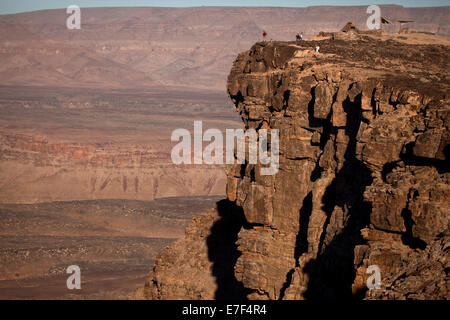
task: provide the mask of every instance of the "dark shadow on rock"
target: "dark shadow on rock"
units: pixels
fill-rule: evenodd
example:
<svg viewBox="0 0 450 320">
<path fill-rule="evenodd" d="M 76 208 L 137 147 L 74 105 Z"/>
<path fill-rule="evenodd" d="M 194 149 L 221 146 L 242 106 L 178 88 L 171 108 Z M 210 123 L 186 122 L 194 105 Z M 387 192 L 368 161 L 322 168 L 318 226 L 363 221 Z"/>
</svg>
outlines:
<svg viewBox="0 0 450 320">
<path fill-rule="evenodd" d="M 297 235 L 295 249 L 294 253 L 295 263 L 295 268 L 293 268 L 286 274 L 286 279 L 280 292 L 279 300 L 282 300 L 284 298 L 285 292 L 290 285 L 292 280 L 292 277 L 294 273 L 296 268 L 299 267 L 299 259 L 302 254 L 308 252 L 308 245 L 307 234 L 309 223 L 310 218 L 312 211 L 312 192 L 309 192 L 307 196 L 304 199 L 299 214 L 299 231 Z"/>
<path fill-rule="evenodd" d="M 212 273 L 216 280 L 218 287 L 215 295 L 215 299 L 220 300 L 245 300 L 251 290 L 244 288 L 243 284 L 236 280 L 234 273 L 234 267 L 237 260 L 240 255 L 236 243 L 238 234 L 242 227 L 248 227 L 242 208 L 237 206 L 235 203 L 226 199 L 217 202 L 217 208 L 220 218 L 211 228 L 211 234 L 207 237 L 208 257 L 213 264 Z"/>
<path fill-rule="evenodd" d="M 332 230 L 338 232 L 327 245 L 326 240 L 326 235 L 321 236 L 320 250 L 316 259 L 309 262 L 305 267 L 303 271 L 308 274 L 310 279 L 308 284 L 308 288 L 304 295 L 306 299 L 350 299 L 354 298 L 352 294 L 352 284 L 356 274 L 353 263 L 354 259 L 354 250 L 355 246 L 365 243 L 360 234 L 361 229 L 368 225 L 371 206 L 369 203 L 363 201 L 362 196 L 364 188 L 360 187 L 359 195 L 354 199 L 350 199 L 340 198 L 339 195 L 346 186 L 342 184 L 342 179 L 351 179 L 351 176 L 344 177 L 342 174 L 336 177 L 337 183 L 329 186 L 336 189 L 336 205 L 342 208 L 349 207 L 347 215 L 347 222 L 342 230 Z M 329 199 L 324 197 L 324 207 L 331 207 L 328 203 Z M 327 228 L 324 228 L 324 234 L 331 231 Z M 331 210 L 326 213 L 331 215 L 333 211 Z M 355 190 L 355 186 L 348 188 Z M 327 216 L 328 223 L 331 218 Z"/>
<path fill-rule="evenodd" d="M 299 265 L 299 259 L 302 254 L 308 252 L 308 239 L 307 241 L 309 221 L 312 211 L 312 192 L 309 192 L 307 196 L 304 198 L 302 206 L 300 210 L 299 219 L 299 232 L 297 236 L 296 242 L 295 253 L 296 267 L 300 266 Z"/>
<path fill-rule="evenodd" d="M 446 145 L 442 152 L 444 156 L 444 159 L 430 158 L 418 156 L 415 156 L 412 151 L 415 144 L 415 142 L 410 142 L 405 146 L 404 151 L 400 156 L 402 161 L 407 165 L 418 166 L 422 166 L 435 167 L 437 171 L 441 174 L 450 172 L 448 163 L 450 158 L 450 146 Z"/>
<path fill-rule="evenodd" d="M 413 236 L 412 228 L 415 223 L 412 218 L 412 213 L 407 207 L 402 210 L 401 215 L 404 220 L 404 224 L 406 229 L 406 231 L 402 236 L 401 238 L 403 243 L 413 249 L 419 249 L 423 250 L 426 248 L 427 244 L 426 242 L 419 238 Z"/>
<path fill-rule="evenodd" d="M 364 201 L 363 195 L 366 186 L 372 183 L 371 171 L 361 161 L 356 158 L 356 137 L 363 117 L 360 106 L 360 94 L 353 104 L 347 99 L 343 104 L 344 110 L 347 114 L 346 134 L 350 139 L 345 153 L 343 166 L 337 173 L 334 179 L 327 188 L 322 199 L 322 208 L 327 215 L 320 241 L 318 254 L 317 258 L 308 262 L 302 271 L 309 275 L 308 288 L 304 294 L 304 298 L 313 300 L 320 299 L 354 299 L 361 298 L 361 295 L 352 295 L 352 284 L 356 275 L 356 271 L 354 267 L 354 247 L 365 242 L 361 237 L 360 230 L 368 225 L 371 209 L 370 203 Z M 342 220 L 344 224 L 343 229 L 329 225 L 333 212 L 338 207 L 343 211 L 345 216 Z"/>
</svg>

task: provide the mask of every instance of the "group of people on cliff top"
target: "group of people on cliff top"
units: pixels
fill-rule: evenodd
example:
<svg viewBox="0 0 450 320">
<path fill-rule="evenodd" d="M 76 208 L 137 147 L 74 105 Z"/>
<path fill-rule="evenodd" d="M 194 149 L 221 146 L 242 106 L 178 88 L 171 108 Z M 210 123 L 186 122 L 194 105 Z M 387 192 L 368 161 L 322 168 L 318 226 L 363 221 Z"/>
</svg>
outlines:
<svg viewBox="0 0 450 320">
<path fill-rule="evenodd" d="M 298 42 L 302 40 L 303 40 L 303 32 L 299 33 L 297 33 L 296 36 L 296 41 Z M 263 38 L 263 41 L 266 41 L 266 38 L 268 34 L 267 33 L 264 29 L 262 34 Z"/>
</svg>

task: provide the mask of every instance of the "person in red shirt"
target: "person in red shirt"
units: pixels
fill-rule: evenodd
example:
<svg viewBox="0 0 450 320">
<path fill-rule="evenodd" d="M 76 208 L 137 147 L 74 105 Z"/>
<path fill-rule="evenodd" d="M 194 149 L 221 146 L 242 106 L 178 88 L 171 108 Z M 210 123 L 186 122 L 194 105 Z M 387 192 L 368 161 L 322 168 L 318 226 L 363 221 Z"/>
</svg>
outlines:
<svg viewBox="0 0 450 320">
<path fill-rule="evenodd" d="M 266 39 L 267 34 L 266 31 L 263 30 L 263 35 L 262 33 L 263 37 L 263 41 L 267 40 Z"/>
</svg>

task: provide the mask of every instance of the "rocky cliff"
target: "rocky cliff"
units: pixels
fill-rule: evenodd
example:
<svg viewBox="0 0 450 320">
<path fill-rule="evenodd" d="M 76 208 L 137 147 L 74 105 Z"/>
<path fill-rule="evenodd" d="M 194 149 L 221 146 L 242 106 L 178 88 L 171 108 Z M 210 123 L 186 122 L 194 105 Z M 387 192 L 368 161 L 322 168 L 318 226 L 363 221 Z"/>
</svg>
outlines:
<svg viewBox="0 0 450 320">
<path fill-rule="evenodd" d="M 448 168 L 450 135 L 449 74 L 450 51 L 448 45 L 408 44 L 407 36 L 402 43 L 372 35 L 353 35 L 351 40 L 346 40 L 347 35 L 335 34 L 330 38 L 296 44 L 291 42 L 256 43 L 251 49 L 237 57 L 228 79 L 228 92 L 247 129 L 278 129 L 280 133 L 280 171 L 274 176 L 260 176 L 260 165 L 237 164 L 227 168 L 227 199 L 218 203 L 216 209 L 195 218 L 186 233 L 186 239 L 177 242 L 160 255 L 152 272 L 148 277 L 144 291 L 147 298 L 158 299 L 188 298 L 197 299 L 230 298 L 269 299 L 366 298 L 371 299 L 449 299 L 449 273 L 450 174 Z M 381 289 L 367 290 L 368 266 L 379 266 L 381 274 Z"/>
</svg>

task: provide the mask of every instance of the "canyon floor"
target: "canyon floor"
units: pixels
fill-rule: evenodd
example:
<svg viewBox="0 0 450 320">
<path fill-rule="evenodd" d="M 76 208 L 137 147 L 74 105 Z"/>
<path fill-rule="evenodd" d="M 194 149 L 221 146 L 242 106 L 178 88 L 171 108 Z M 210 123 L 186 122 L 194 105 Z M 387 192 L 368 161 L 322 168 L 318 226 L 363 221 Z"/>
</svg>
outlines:
<svg viewBox="0 0 450 320">
<path fill-rule="evenodd" d="M 134 292 L 143 284 L 157 254 L 173 241 L 184 236 L 184 231 L 192 216 L 210 208 L 225 195 L 225 174 L 223 166 L 175 166 L 170 158 L 171 147 L 176 143 L 170 140 L 172 131 L 180 127 L 192 131 L 194 120 L 203 120 L 204 130 L 211 127 L 223 129 L 242 126 L 224 93 L 166 88 L 155 88 L 144 90 L 125 90 L 48 87 L 2 86 L 0 90 L 0 215 L 0 299 L 122 299 L 135 298 Z M 72 292 L 66 288 L 66 268 L 72 264 L 81 267 L 82 290 Z"/>
<path fill-rule="evenodd" d="M 142 285 L 157 254 L 175 240 L 184 236 L 184 231 L 193 216 L 210 208 L 222 197 L 218 196 L 186 197 L 164 198 L 151 201 L 116 200 L 98 200 L 44 203 L 28 205 L 18 204 L 0 204 L 0 275 L 0 299 L 122 299 L 135 298 L 134 293 Z M 81 290 L 67 290 L 66 281 L 70 274 L 66 274 L 66 269 L 71 265 L 78 265 L 81 270 Z"/>
</svg>

